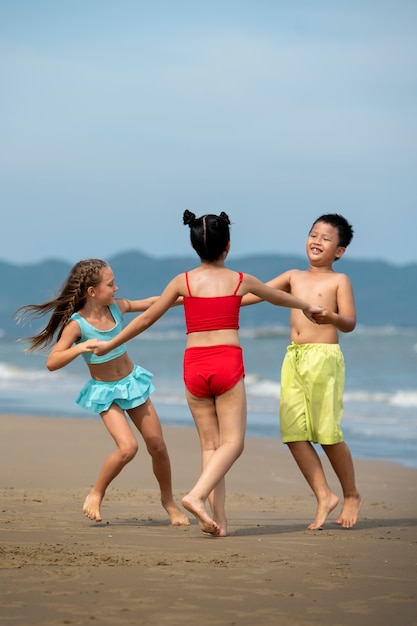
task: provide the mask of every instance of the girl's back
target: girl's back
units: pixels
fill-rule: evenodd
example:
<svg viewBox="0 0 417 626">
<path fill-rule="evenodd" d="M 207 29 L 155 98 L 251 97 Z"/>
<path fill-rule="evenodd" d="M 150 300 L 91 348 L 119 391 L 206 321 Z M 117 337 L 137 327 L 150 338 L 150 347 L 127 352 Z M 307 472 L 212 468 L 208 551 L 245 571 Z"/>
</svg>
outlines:
<svg viewBox="0 0 417 626">
<path fill-rule="evenodd" d="M 214 264 L 202 264 L 202 265 L 184 274 L 187 289 L 186 290 L 188 296 L 207 298 L 214 298 L 235 295 L 241 283 L 240 273 L 236 271 L 228 269 L 224 265 Z"/>
<path fill-rule="evenodd" d="M 187 294 L 184 298 L 184 306 L 187 334 L 187 347 L 200 346 L 208 346 L 220 344 L 240 345 L 238 335 L 241 298 L 237 293 L 243 278 L 242 274 L 216 264 L 203 264 L 198 268 L 184 274 Z"/>
</svg>

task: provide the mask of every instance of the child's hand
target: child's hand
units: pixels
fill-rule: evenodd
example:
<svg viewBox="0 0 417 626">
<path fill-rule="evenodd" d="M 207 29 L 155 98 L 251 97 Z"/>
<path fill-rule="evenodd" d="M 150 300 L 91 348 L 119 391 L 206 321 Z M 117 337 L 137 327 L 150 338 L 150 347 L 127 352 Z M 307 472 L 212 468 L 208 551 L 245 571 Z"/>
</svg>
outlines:
<svg viewBox="0 0 417 626">
<path fill-rule="evenodd" d="M 311 306 L 310 304 L 310 306 L 303 310 L 304 315 L 313 323 L 318 323 L 316 319 L 318 315 L 322 314 L 323 310 L 322 311 L 321 307 L 315 306 Z"/>
<path fill-rule="evenodd" d="M 333 323 L 332 320 L 332 315 L 333 315 L 331 311 L 324 309 L 323 309 L 318 313 L 314 314 L 314 322 L 320 325 Z"/>
<path fill-rule="evenodd" d="M 79 346 L 82 353 L 87 352 L 94 352 L 95 349 L 98 343 L 100 343 L 99 340 L 95 339 L 89 339 L 84 342 L 80 343 Z"/>
<path fill-rule="evenodd" d="M 92 340 L 96 342 L 94 347 L 92 351 L 98 356 L 102 356 L 106 354 L 110 351 L 110 348 L 108 347 L 110 342 L 106 341 Z"/>
</svg>

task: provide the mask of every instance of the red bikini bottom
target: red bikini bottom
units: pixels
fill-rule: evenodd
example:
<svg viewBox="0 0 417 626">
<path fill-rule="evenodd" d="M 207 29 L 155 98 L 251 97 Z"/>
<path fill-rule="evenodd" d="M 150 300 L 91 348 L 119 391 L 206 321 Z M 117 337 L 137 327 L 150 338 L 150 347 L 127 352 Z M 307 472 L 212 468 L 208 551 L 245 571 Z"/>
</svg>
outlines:
<svg viewBox="0 0 417 626">
<path fill-rule="evenodd" d="M 245 374 L 243 360 L 242 348 L 238 346 L 228 345 L 218 345 L 214 346 L 193 347 L 185 349 L 183 366 L 184 380 L 187 390 L 195 396 L 203 398 L 215 397 L 220 395 L 231 389 Z"/>
</svg>

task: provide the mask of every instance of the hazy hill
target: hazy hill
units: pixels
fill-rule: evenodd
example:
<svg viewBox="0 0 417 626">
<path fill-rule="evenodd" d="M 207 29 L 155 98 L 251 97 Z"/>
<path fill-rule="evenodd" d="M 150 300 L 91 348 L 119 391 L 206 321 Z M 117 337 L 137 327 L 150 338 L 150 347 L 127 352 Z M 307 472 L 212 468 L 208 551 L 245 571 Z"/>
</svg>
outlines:
<svg viewBox="0 0 417 626">
<path fill-rule="evenodd" d="M 389 326 L 406 327 L 417 327 L 417 264 L 395 266 L 382 261 L 360 261 L 340 259 L 334 268 L 349 275 L 354 287 L 359 324 L 371 327 Z M 13 314 L 19 306 L 30 303 L 38 303 L 51 298 L 63 282 L 71 268 L 71 264 L 57 260 L 50 260 L 35 264 L 20 266 L 0 261 L 2 296 L 0 303 L 0 329 L 8 338 L 30 334 L 30 330 L 16 325 Z M 158 294 L 166 284 L 175 274 L 195 266 L 195 256 L 165 258 L 161 259 L 150 257 L 136 251 L 131 251 L 107 259 L 114 270 L 119 291 L 118 295 L 133 299 Z M 272 255 L 253 255 L 228 260 L 228 267 L 253 274 L 265 281 L 290 268 L 306 268 L 306 261 L 303 257 Z M 241 326 L 288 325 L 288 310 L 263 303 L 242 309 Z M 158 324 L 182 324 L 182 313 L 177 309 L 168 313 Z"/>
</svg>

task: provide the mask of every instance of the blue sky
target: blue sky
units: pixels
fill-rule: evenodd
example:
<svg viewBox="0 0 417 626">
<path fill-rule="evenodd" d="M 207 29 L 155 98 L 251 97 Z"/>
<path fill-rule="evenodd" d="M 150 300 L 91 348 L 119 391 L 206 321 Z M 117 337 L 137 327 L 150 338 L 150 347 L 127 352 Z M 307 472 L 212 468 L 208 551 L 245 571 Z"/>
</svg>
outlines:
<svg viewBox="0 0 417 626">
<path fill-rule="evenodd" d="M 138 250 L 156 257 L 189 255 L 189 230 L 182 225 L 182 212 L 187 208 L 198 214 L 226 211 L 232 220 L 232 252 L 234 256 L 269 252 L 303 255 L 306 236 L 313 220 L 322 213 L 340 212 L 352 222 L 356 234 L 347 254 L 352 259 L 381 259 L 398 264 L 417 262 L 417 166 L 417 3 L 413 0 L 372 1 L 244 0 L 73 0 L 69 2 L 0 0 L 0 146 L 0 201 L 3 229 L 0 259 L 20 264 L 55 258 L 74 262 L 91 256 L 106 258 L 123 251 Z"/>
</svg>

